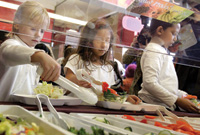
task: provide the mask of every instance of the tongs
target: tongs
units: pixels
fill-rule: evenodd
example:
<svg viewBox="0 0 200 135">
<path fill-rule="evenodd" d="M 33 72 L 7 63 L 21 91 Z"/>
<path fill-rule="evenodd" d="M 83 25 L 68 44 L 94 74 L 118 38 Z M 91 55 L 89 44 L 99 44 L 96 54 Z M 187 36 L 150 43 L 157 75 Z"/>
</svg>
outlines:
<svg viewBox="0 0 200 135">
<path fill-rule="evenodd" d="M 163 106 L 159 106 L 159 107 L 156 112 L 159 116 L 161 119 L 161 120 L 165 121 L 166 120 L 161 112 L 164 112 L 167 116 L 171 117 L 174 121 L 174 122 L 178 121 L 182 121 L 188 123 L 185 119 L 181 118 L 180 118 L 176 115 L 173 113 L 169 111 Z"/>
<path fill-rule="evenodd" d="M 43 94 L 37 94 L 36 97 L 36 101 L 35 101 L 39 109 L 40 115 L 42 118 L 46 119 L 44 116 L 43 112 L 43 108 L 42 107 L 41 102 L 45 104 L 46 106 L 47 104 L 48 109 L 55 118 L 56 120 L 57 121 L 53 123 L 63 128 L 64 129 L 68 130 L 70 127 L 68 123 L 62 119 L 62 118 L 57 112 L 51 103 L 48 97 L 49 96 L 47 96 Z"/>
<path fill-rule="evenodd" d="M 92 85 L 92 89 L 94 92 L 95 93 L 98 95 L 102 94 L 101 93 L 99 89 L 98 91 L 95 86 L 92 84 L 101 85 L 102 87 L 102 82 L 98 80 L 97 80 L 91 76 L 83 69 L 78 69 L 76 72 L 76 76 L 78 80 L 82 80 L 88 82 Z"/>
<path fill-rule="evenodd" d="M 60 75 L 58 79 L 59 80 L 53 81 L 62 87 L 72 92 L 73 93 L 79 98 L 85 102 L 91 104 L 96 104 L 98 100 L 97 95 L 90 89 L 89 89 L 82 87 L 79 86 L 67 79 Z M 43 68 L 40 66 L 38 66 L 37 71 L 38 74 L 41 75 L 43 71 Z"/>
</svg>

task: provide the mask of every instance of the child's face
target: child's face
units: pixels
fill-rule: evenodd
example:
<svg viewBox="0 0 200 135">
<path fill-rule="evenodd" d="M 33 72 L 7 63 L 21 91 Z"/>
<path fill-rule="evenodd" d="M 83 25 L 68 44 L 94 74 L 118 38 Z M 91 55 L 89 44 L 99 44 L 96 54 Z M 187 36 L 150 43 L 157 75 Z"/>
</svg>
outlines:
<svg viewBox="0 0 200 135">
<path fill-rule="evenodd" d="M 173 44 L 177 39 L 178 34 L 180 29 L 180 24 L 176 24 L 171 27 L 166 28 L 168 29 L 162 30 L 160 37 L 164 42 L 164 46 L 167 48 Z"/>
<path fill-rule="evenodd" d="M 100 29 L 102 30 L 98 30 L 98 31 L 95 37 L 94 37 L 95 39 L 93 41 L 93 51 L 97 57 L 101 57 L 102 56 L 108 51 L 110 44 L 111 35 L 109 30 L 107 29 Z"/>
<path fill-rule="evenodd" d="M 43 37 L 44 32 L 46 28 L 46 26 L 44 26 L 40 28 L 38 28 L 26 25 L 19 25 L 19 34 L 17 34 L 21 40 L 27 44 L 28 46 L 33 47 L 40 42 Z"/>
</svg>

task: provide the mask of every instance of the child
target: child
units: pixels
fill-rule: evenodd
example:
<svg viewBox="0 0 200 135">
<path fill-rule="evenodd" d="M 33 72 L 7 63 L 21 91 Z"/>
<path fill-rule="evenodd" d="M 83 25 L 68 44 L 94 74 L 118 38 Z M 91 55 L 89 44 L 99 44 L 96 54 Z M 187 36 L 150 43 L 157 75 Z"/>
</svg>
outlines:
<svg viewBox="0 0 200 135">
<path fill-rule="evenodd" d="M 102 81 L 107 82 L 110 86 L 114 84 L 115 84 L 114 73 L 113 67 L 112 66 L 109 61 L 110 51 L 110 50 L 112 46 L 113 39 L 114 39 L 112 30 L 108 24 L 105 21 L 101 20 L 97 20 L 93 21 L 90 21 L 84 28 L 82 32 L 81 37 L 78 48 L 77 49 L 76 54 L 72 54 L 68 60 L 67 65 L 66 63 L 65 68 L 66 78 L 79 85 L 83 87 L 90 88 L 91 84 L 85 81 L 79 81 L 76 77 L 76 70 L 79 69 L 84 69 L 92 76 L 96 79 Z M 137 104 L 141 101 L 140 100 L 139 98 L 133 95 L 127 99 L 131 102 Z M 100 85 L 95 85 L 96 88 L 101 91 L 102 89 Z"/>
<path fill-rule="evenodd" d="M 8 36 L 11 37 L 1 44 L 0 51 L 0 93 L 1 91 L 0 97 L 0 101 L 6 101 L 11 100 L 10 95 L 15 93 L 20 94 L 32 94 L 33 86 L 38 84 L 39 80 L 39 77 L 36 72 L 37 66 L 36 64 L 40 64 L 43 67 L 44 71 L 40 77 L 45 81 L 52 81 L 57 80 L 60 74 L 60 67 L 58 63 L 50 56 L 41 50 L 34 49 L 34 47 L 42 38 L 45 30 L 48 28 L 50 21 L 47 11 L 37 2 L 33 1 L 27 1 L 21 4 L 15 14 L 13 25 L 12 33 Z"/>
<path fill-rule="evenodd" d="M 192 112 L 199 112 L 199 109 L 191 102 L 187 99 L 183 98 L 181 98 L 188 94 L 187 93 L 178 89 L 178 82 L 176 73 L 174 68 L 172 56 L 168 55 L 169 54 L 168 47 L 173 44 L 176 40 L 176 38 L 180 29 L 180 25 L 178 24 L 171 24 L 157 20 L 153 19 L 152 20 L 150 28 L 150 33 L 152 37 L 151 41 L 150 42 L 145 49 L 146 49 L 143 54 L 141 60 L 141 67 L 143 75 L 143 81 L 142 88 L 139 92 L 139 97 L 145 102 L 155 104 L 162 105 L 172 110 L 178 110 L 177 106 L 187 111 Z"/>
<path fill-rule="evenodd" d="M 126 69 L 125 74 L 125 79 L 123 81 L 123 86 L 121 86 L 122 89 L 128 93 L 129 93 L 129 90 L 134 79 L 134 76 L 137 65 L 135 64 L 129 64 Z"/>
</svg>

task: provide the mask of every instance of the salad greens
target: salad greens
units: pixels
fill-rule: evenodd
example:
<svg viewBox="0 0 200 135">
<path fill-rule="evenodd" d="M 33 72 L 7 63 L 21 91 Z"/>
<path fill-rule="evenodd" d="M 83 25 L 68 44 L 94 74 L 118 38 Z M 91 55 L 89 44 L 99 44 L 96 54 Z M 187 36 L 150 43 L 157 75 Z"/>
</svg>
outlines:
<svg viewBox="0 0 200 135">
<path fill-rule="evenodd" d="M 31 123 L 31 124 L 20 118 L 15 119 L 8 117 L 4 117 L 3 114 L 0 114 L 0 135 L 44 135 L 40 130 L 40 129 L 35 123 Z"/>
<path fill-rule="evenodd" d="M 86 133 L 85 129 L 82 128 L 78 130 L 73 127 L 69 127 L 71 128 L 67 131 L 69 131 L 77 135 L 120 135 L 118 134 L 106 133 L 106 131 L 103 131 L 105 130 L 99 128 L 96 126 L 92 126 L 91 128 L 93 133 L 92 134 L 88 133 Z"/>
<path fill-rule="evenodd" d="M 93 119 L 100 122 L 108 124 L 110 124 L 110 123 L 106 118 L 100 117 L 94 117 Z"/>
<path fill-rule="evenodd" d="M 167 130 L 163 130 L 159 132 L 158 135 L 174 135 L 176 135 Z M 149 133 L 143 134 L 146 135 L 157 135 L 157 134 L 151 132 Z"/>
<path fill-rule="evenodd" d="M 48 84 L 47 82 L 43 81 L 42 85 L 38 85 L 34 90 L 35 94 L 42 94 L 46 95 L 51 98 L 57 98 L 62 97 L 64 93 L 62 88 L 61 90 L 59 87 L 55 86 L 51 85 L 53 84 Z"/>
</svg>

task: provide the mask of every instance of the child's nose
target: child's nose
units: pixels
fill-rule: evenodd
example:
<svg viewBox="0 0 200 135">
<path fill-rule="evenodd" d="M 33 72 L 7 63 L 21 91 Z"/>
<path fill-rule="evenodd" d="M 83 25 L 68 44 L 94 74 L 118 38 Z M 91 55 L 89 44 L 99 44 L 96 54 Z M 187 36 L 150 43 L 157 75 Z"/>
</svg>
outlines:
<svg viewBox="0 0 200 135">
<path fill-rule="evenodd" d="M 36 37 L 41 37 L 42 35 L 41 31 L 39 30 L 37 30 L 35 34 Z"/>
</svg>

